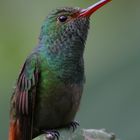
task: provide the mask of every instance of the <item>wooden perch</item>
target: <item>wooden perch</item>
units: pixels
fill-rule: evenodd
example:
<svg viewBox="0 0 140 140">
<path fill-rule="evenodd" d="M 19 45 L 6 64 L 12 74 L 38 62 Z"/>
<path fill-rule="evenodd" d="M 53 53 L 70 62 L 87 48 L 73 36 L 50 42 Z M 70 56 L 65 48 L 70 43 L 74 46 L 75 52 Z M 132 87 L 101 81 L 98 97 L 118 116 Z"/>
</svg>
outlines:
<svg viewBox="0 0 140 140">
<path fill-rule="evenodd" d="M 60 135 L 60 139 L 58 140 L 117 140 L 114 133 L 109 133 L 105 131 L 107 130 L 103 129 L 98 130 L 94 129 L 78 129 L 73 133 L 72 131 L 62 130 L 59 131 L 61 136 Z M 54 138 L 50 135 L 43 135 L 39 137 L 33 140 L 54 140 Z"/>
</svg>

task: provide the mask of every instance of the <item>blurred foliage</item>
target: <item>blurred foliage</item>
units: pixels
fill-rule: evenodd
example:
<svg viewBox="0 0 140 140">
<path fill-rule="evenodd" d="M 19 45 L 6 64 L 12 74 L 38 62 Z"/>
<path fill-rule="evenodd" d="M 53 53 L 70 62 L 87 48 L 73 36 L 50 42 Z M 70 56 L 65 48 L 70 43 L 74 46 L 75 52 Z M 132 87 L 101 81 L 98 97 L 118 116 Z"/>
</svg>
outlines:
<svg viewBox="0 0 140 140">
<path fill-rule="evenodd" d="M 81 104 L 81 106 L 76 118 L 84 128 L 105 128 L 116 133 L 121 139 L 132 140 L 140 139 L 140 108 L 140 44 L 140 1 L 136 0 L 131 1 L 125 0 L 114 0 L 102 8 L 93 15 L 91 19 L 91 25 L 85 51 L 86 84 Z M 12 92 L 12 88 L 18 75 L 20 68 L 28 54 L 30 53 L 34 46 L 36 46 L 41 25 L 48 12 L 57 7 L 70 6 L 86 7 L 96 2 L 95 0 L 60 0 L 56 1 L 52 0 L 51 1 L 47 0 L 0 0 L 0 139 L 6 140 L 8 135 L 9 115 L 9 102 Z"/>
</svg>

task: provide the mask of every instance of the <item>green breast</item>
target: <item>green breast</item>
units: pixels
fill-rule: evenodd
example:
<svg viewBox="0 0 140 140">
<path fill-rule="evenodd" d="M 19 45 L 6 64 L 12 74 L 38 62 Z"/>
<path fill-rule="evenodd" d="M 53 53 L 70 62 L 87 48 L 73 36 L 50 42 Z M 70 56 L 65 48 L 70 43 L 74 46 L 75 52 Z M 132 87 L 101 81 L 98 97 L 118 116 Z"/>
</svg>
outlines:
<svg viewBox="0 0 140 140">
<path fill-rule="evenodd" d="M 59 73 L 52 68 L 49 67 L 48 62 L 46 59 L 42 59 L 41 62 L 39 83 L 37 89 L 36 101 L 36 105 L 35 109 L 36 115 L 34 119 L 35 125 L 35 127 L 40 128 L 53 128 L 62 126 L 67 124 L 71 122 L 74 118 L 79 106 L 82 92 L 83 88 L 83 82 L 75 83 L 76 82 L 71 83 L 64 81 L 59 75 Z"/>
</svg>

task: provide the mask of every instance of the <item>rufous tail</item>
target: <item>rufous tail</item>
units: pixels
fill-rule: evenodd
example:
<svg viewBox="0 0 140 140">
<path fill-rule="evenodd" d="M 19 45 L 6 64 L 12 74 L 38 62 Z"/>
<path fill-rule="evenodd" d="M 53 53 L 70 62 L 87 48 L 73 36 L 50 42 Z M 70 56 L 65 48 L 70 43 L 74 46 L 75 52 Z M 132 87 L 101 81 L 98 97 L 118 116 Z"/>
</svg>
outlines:
<svg viewBox="0 0 140 140">
<path fill-rule="evenodd" d="M 29 119 L 25 117 L 20 117 L 22 118 L 18 118 L 15 120 L 11 120 L 10 125 L 9 136 L 9 140 L 32 140 L 32 135 L 30 119 Z"/>
<path fill-rule="evenodd" d="M 10 124 L 9 133 L 9 139 L 7 140 L 21 140 L 21 134 L 20 130 L 19 121 L 17 120 L 11 120 Z"/>
</svg>

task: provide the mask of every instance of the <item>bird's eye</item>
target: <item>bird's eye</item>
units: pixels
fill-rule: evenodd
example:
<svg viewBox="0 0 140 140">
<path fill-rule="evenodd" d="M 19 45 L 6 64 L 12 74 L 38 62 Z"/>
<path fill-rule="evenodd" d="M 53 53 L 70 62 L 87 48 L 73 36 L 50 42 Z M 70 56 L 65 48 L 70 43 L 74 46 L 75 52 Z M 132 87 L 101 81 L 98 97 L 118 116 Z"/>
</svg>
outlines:
<svg viewBox="0 0 140 140">
<path fill-rule="evenodd" d="M 60 22 L 64 22 L 69 18 L 67 16 L 63 15 L 62 15 L 58 17 L 58 19 Z"/>
</svg>

